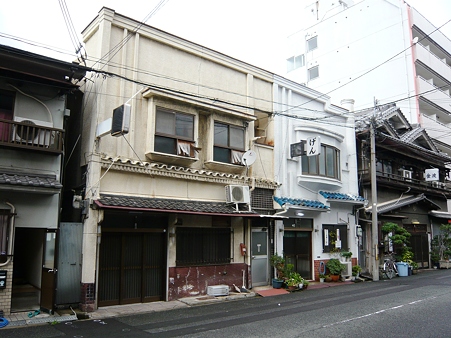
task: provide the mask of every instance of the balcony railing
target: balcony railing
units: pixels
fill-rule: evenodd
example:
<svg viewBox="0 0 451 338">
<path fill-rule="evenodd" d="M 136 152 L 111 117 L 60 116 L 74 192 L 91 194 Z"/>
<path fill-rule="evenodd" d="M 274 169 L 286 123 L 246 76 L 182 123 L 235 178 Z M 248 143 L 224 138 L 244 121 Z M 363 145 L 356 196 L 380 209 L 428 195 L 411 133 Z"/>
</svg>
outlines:
<svg viewBox="0 0 451 338">
<path fill-rule="evenodd" d="M 63 152 L 63 140 L 64 130 L 33 124 L 26 121 L 20 122 L 2 119 L 0 119 L 0 147 L 17 148 L 59 154 Z"/>
<path fill-rule="evenodd" d="M 410 177 L 406 177 L 402 175 L 391 174 L 380 172 L 376 172 L 376 177 L 378 186 L 396 188 L 411 188 L 411 193 L 418 193 L 427 192 L 433 194 L 445 194 L 447 195 L 451 193 L 451 185 L 448 183 L 436 181 L 428 181 L 417 179 Z M 364 170 L 360 172 L 364 186 L 365 185 L 370 184 L 370 170 Z"/>
</svg>

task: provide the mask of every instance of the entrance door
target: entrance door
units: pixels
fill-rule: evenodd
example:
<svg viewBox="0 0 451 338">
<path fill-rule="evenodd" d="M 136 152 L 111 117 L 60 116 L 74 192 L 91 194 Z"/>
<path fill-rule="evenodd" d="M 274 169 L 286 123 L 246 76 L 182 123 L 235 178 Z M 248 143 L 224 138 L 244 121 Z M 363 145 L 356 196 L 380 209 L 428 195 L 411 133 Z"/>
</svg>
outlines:
<svg viewBox="0 0 451 338">
<path fill-rule="evenodd" d="M 252 282 L 252 286 L 260 286 L 268 284 L 268 233 L 266 229 L 258 228 L 260 229 L 252 229 L 251 246 L 251 262 Z"/>
<path fill-rule="evenodd" d="M 55 292 L 55 275 L 57 271 L 54 265 L 55 252 L 56 242 L 56 234 L 55 230 L 47 230 L 45 235 L 43 265 L 42 269 L 41 282 L 41 300 L 40 305 L 40 309 L 51 314 L 53 313 Z"/>
<path fill-rule="evenodd" d="M 308 279 L 312 279 L 311 267 L 312 263 L 311 256 L 311 231 L 289 231 L 285 230 L 284 235 L 283 241 L 284 255 L 286 258 L 288 264 L 294 264 L 294 271 L 299 273 L 303 277 Z"/>
<path fill-rule="evenodd" d="M 100 248 L 99 277 L 99 306 L 116 305 L 164 300 L 165 291 L 166 261 L 166 234 L 162 231 L 155 230 L 146 232 L 131 232 L 127 233 L 103 232 Z"/>
</svg>

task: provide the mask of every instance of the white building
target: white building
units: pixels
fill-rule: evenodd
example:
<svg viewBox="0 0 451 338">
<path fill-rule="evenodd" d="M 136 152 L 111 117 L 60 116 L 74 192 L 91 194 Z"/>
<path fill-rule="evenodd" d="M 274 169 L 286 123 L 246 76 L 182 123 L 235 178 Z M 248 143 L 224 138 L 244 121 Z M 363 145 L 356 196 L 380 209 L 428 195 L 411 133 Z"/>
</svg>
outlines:
<svg viewBox="0 0 451 338">
<path fill-rule="evenodd" d="M 451 135 L 449 125 L 451 121 L 451 110 L 449 93 L 451 74 L 451 41 L 416 10 L 401 0 L 367 0 L 356 3 L 348 1 L 319 0 L 306 8 L 306 20 L 302 22 L 306 28 L 290 36 L 287 59 L 288 63 L 288 78 L 330 95 L 333 103 L 338 104 L 342 98 L 352 97 L 356 102 L 355 110 L 372 107 L 377 99 L 378 104 L 396 103 L 403 111 L 410 123 L 419 124 L 426 129 L 441 150 L 450 154 Z"/>
<path fill-rule="evenodd" d="M 288 218 L 276 221 L 276 231 L 278 235 L 274 250 L 279 254 L 283 254 L 294 267 L 295 271 L 299 273 L 305 278 L 317 280 L 329 258 L 340 257 L 341 252 L 352 252 L 352 259 L 346 264 L 347 270 L 344 274 L 350 275 L 352 264 L 357 265 L 361 240 L 356 213 L 366 202 L 358 193 L 354 114 L 345 109 L 330 104 L 330 98 L 316 91 L 283 78 L 276 76 L 274 82 L 274 96 L 276 104 L 274 110 L 275 150 L 275 169 L 276 180 L 282 183 L 274 199 L 284 211 L 277 214 Z M 304 141 L 306 154 L 302 155 L 304 148 Z"/>
</svg>

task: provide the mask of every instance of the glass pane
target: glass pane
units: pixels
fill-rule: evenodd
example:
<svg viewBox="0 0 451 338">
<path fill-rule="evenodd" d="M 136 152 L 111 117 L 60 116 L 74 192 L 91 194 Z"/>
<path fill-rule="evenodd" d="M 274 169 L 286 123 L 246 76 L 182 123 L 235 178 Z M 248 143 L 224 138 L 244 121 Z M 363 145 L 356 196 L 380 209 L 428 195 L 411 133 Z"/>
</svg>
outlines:
<svg viewBox="0 0 451 338">
<path fill-rule="evenodd" d="M 220 146 L 228 147 L 229 146 L 228 141 L 228 126 L 223 124 L 215 123 L 214 130 L 214 144 Z"/>
<path fill-rule="evenodd" d="M 315 78 L 319 77 L 319 67 L 313 67 L 308 70 L 309 80 L 315 79 Z"/>
<path fill-rule="evenodd" d="M 325 158 L 326 156 L 324 147 L 322 147 L 320 155 L 318 155 L 319 165 L 319 174 L 325 176 L 326 174 L 326 162 Z"/>
<path fill-rule="evenodd" d="M 230 147 L 236 149 L 244 150 L 244 136 L 245 138 L 244 132 L 244 128 L 230 127 Z"/>
<path fill-rule="evenodd" d="M 194 115 L 178 114 L 176 116 L 176 135 L 179 136 L 188 138 L 193 141 L 194 135 Z"/>
<path fill-rule="evenodd" d="M 155 140 L 154 151 L 164 153 L 172 154 L 176 154 L 176 140 L 171 138 L 163 137 L 159 136 L 155 136 Z"/>
<path fill-rule="evenodd" d="M 47 232 L 46 235 L 45 251 L 44 256 L 44 268 L 53 269 L 54 267 L 55 244 L 56 242 L 56 233 L 54 232 Z"/>
<path fill-rule="evenodd" d="M 293 70 L 294 68 L 294 57 L 291 57 L 286 60 L 287 62 L 287 72 L 289 72 Z"/>
<path fill-rule="evenodd" d="M 309 162 L 309 173 L 312 174 L 318 174 L 317 161 L 317 156 L 310 156 L 309 158 L 308 156 Z"/>
<path fill-rule="evenodd" d="M 331 177 L 335 177 L 335 150 L 332 148 L 326 148 L 326 162 L 327 172 L 327 176 Z"/>
<path fill-rule="evenodd" d="M 156 115 L 156 132 L 159 133 L 167 134 L 171 135 L 175 135 L 175 114 L 173 113 L 168 112 L 159 110 Z"/>
<path fill-rule="evenodd" d="M 309 170 L 308 161 L 308 157 L 306 156 L 301 156 L 302 169 L 302 173 L 304 174 L 308 174 Z"/>
<path fill-rule="evenodd" d="M 8 230 L 8 219 L 9 219 L 8 215 L 1 215 L 0 213 L 0 255 L 6 255 L 7 253 L 7 248 Z"/>
<path fill-rule="evenodd" d="M 219 162 L 230 163 L 230 150 L 225 148 L 214 147 L 214 156 L 213 160 Z"/>
<path fill-rule="evenodd" d="M 310 51 L 316 48 L 317 48 L 317 37 L 314 37 L 310 39 L 307 42 L 308 47 L 308 51 Z"/>
<path fill-rule="evenodd" d="M 295 69 L 299 68 L 303 66 L 304 66 L 304 54 L 300 55 L 299 55 L 295 57 L 294 66 Z"/>
</svg>

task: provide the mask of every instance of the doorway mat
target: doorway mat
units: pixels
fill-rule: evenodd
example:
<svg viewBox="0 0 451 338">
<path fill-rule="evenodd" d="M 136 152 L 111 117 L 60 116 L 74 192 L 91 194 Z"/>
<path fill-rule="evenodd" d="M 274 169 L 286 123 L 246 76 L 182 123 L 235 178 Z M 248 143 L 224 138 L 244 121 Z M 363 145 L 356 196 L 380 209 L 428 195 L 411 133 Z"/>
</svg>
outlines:
<svg viewBox="0 0 451 338">
<path fill-rule="evenodd" d="M 255 292 L 259 295 L 263 297 L 273 296 L 285 294 L 289 294 L 289 292 L 288 291 L 284 289 L 279 289 L 274 288 L 270 289 L 262 290 Z"/>
</svg>

